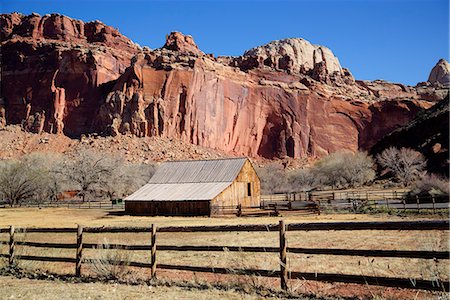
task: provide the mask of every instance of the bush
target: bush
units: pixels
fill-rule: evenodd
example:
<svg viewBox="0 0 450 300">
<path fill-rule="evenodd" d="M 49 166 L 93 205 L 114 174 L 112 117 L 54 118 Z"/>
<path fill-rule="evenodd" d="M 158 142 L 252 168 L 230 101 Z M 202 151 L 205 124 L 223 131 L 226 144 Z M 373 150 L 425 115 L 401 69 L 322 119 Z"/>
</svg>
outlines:
<svg viewBox="0 0 450 300">
<path fill-rule="evenodd" d="M 424 175 L 421 179 L 416 181 L 409 194 L 413 196 L 420 195 L 446 196 L 450 195 L 450 184 L 448 179 L 442 178 L 433 174 L 431 175 Z"/>
<path fill-rule="evenodd" d="M 328 156 L 323 158 L 316 163 L 312 169 L 317 185 L 331 186 L 335 188 L 359 187 L 370 182 L 375 178 L 374 163 L 372 158 L 367 153 L 363 152 L 352 153 L 346 152 L 337 152 L 331 154 Z"/>
<path fill-rule="evenodd" d="M 392 172 L 396 179 L 400 182 L 405 186 L 411 185 L 419 176 L 424 175 L 424 170 L 426 166 L 426 160 L 424 156 L 419 152 L 412 149 L 406 148 L 398 149 L 394 147 L 389 147 L 391 148 L 386 149 L 381 153 L 377 156 L 377 160 L 381 167 L 386 171 Z"/>
<path fill-rule="evenodd" d="M 110 248 L 108 240 L 105 238 L 103 244 L 99 244 L 97 247 L 96 254 L 90 266 L 91 270 L 95 273 L 101 278 L 115 280 L 123 278 L 128 272 L 128 267 L 130 263 L 130 256 L 128 251 L 113 249 Z"/>
</svg>

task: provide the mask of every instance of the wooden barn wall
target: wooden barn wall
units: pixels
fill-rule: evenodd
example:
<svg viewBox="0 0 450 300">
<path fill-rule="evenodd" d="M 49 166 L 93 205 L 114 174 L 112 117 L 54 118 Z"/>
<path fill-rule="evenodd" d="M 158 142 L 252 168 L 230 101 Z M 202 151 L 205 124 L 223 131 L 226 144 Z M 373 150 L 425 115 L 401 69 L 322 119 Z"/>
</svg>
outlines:
<svg viewBox="0 0 450 300">
<path fill-rule="evenodd" d="M 210 215 L 210 201 L 125 201 L 125 212 L 131 214 L 135 215 L 168 216 L 206 216 Z"/>
<path fill-rule="evenodd" d="M 236 206 L 240 203 L 243 207 L 254 206 L 260 206 L 260 181 L 251 163 L 247 160 L 244 165 L 241 171 L 238 175 L 234 182 L 226 189 L 215 198 L 212 201 L 212 206 Z M 251 197 L 248 196 L 247 185 L 250 181 L 251 185 L 252 195 Z"/>
</svg>

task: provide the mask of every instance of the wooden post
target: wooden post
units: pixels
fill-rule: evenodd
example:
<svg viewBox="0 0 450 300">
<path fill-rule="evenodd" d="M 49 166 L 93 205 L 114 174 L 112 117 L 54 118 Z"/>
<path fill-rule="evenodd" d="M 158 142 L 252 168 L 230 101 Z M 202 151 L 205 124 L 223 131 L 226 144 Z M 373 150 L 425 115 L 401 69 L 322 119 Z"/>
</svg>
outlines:
<svg viewBox="0 0 450 300">
<path fill-rule="evenodd" d="M 317 210 L 319 216 L 321 213 L 321 204 L 320 200 L 318 200 L 317 205 Z"/>
<path fill-rule="evenodd" d="M 406 204 L 405 199 L 402 200 L 403 206 L 403 210 L 406 211 Z"/>
<path fill-rule="evenodd" d="M 286 228 L 285 224 L 283 220 L 280 220 L 279 225 L 279 232 L 280 250 L 279 248 L 280 256 L 280 273 L 281 289 L 286 290 L 288 289 L 287 282 L 288 277 L 287 270 L 287 251 L 286 232 Z"/>
<path fill-rule="evenodd" d="M 416 195 L 417 209 L 418 213 L 420 210 L 420 204 L 418 195 Z"/>
<path fill-rule="evenodd" d="M 433 213 L 435 213 L 435 199 L 434 195 L 430 196 L 432 197 L 432 203 Z"/>
<path fill-rule="evenodd" d="M 83 228 L 80 224 L 78 224 L 77 231 L 77 240 L 76 259 L 76 266 L 75 273 L 77 277 L 80 277 L 81 275 L 82 255 L 83 244 L 82 240 Z"/>
<path fill-rule="evenodd" d="M 15 239 L 14 241 L 15 230 L 14 226 L 10 226 L 10 230 L 9 232 L 10 236 L 9 245 L 9 265 L 11 268 L 14 264 L 15 260 Z"/>
<path fill-rule="evenodd" d="M 157 228 L 155 224 L 152 224 L 151 231 L 152 229 L 151 238 L 151 278 L 155 278 L 156 276 L 156 234 Z"/>
<path fill-rule="evenodd" d="M 238 204 L 237 209 L 237 216 L 240 217 L 242 216 L 242 204 Z"/>
</svg>

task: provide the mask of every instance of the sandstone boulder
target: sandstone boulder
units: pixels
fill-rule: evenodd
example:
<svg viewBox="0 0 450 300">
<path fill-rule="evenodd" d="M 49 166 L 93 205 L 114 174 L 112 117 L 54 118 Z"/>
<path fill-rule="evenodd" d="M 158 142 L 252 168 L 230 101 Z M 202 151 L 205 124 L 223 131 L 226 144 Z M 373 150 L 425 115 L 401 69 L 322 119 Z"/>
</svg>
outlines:
<svg viewBox="0 0 450 300">
<path fill-rule="evenodd" d="M 435 65 L 431 71 L 429 76 L 428 81 L 429 82 L 436 85 L 436 84 L 440 84 L 446 86 L 450 86 L 450 64 L 444 59 L 440 59 L 438 63 Z"/>
<path fill-rule="evenodd" d="M 195 43 L 193 38 L 189 35 L 183 35 L 182 33 L 178 32 L 171 32 L 166 38 L 165 46 L 164 44 L 163 48 L 170 50 L 177 51 L 183 53 L 188 53 L 200 55 L 204 55 L 204 54 L 198 47 Z"/>
<path fill-rule="evenodd" d="M 299 73 L 306 74 L 314 69 L 318 63 L 326 74 L 331 74 L 335 73 L 342 74 L 342 69 L 338 59 L 333 54 L 331 50 L 322 46 L 314 45 L 303 39 L 299 38 L 290 38 L 271 42 L 265 45 L 253 48 L 245 52 L 243 56 L 244 60 L 253 60 L 256 66 L 265 66 L 273 68 L 277 70 L 284 70 L 293 73 Z"/>
</svg>

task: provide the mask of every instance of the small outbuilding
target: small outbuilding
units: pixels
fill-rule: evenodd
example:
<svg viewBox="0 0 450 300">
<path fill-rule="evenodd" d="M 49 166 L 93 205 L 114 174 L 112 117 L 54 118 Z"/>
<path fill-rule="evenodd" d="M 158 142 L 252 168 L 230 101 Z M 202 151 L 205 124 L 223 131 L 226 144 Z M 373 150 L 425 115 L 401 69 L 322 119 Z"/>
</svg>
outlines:
<svg viewBox="0 0 450 300">
<path fill-rule="evenodd" d="M 225 159 L 186 161 L 174 161 L 161 164 L 149 182 L 137 191 L 125 199 L 125 211 L 130 214 L 142 215 L 187 216 L 208 216 L 220 214 L 225 207 L 237 207 L 240 203 L 241 207 L 260 206 L 260 180 L 250 161 L 246 158 L 230 158 Z"/>
</svg>

